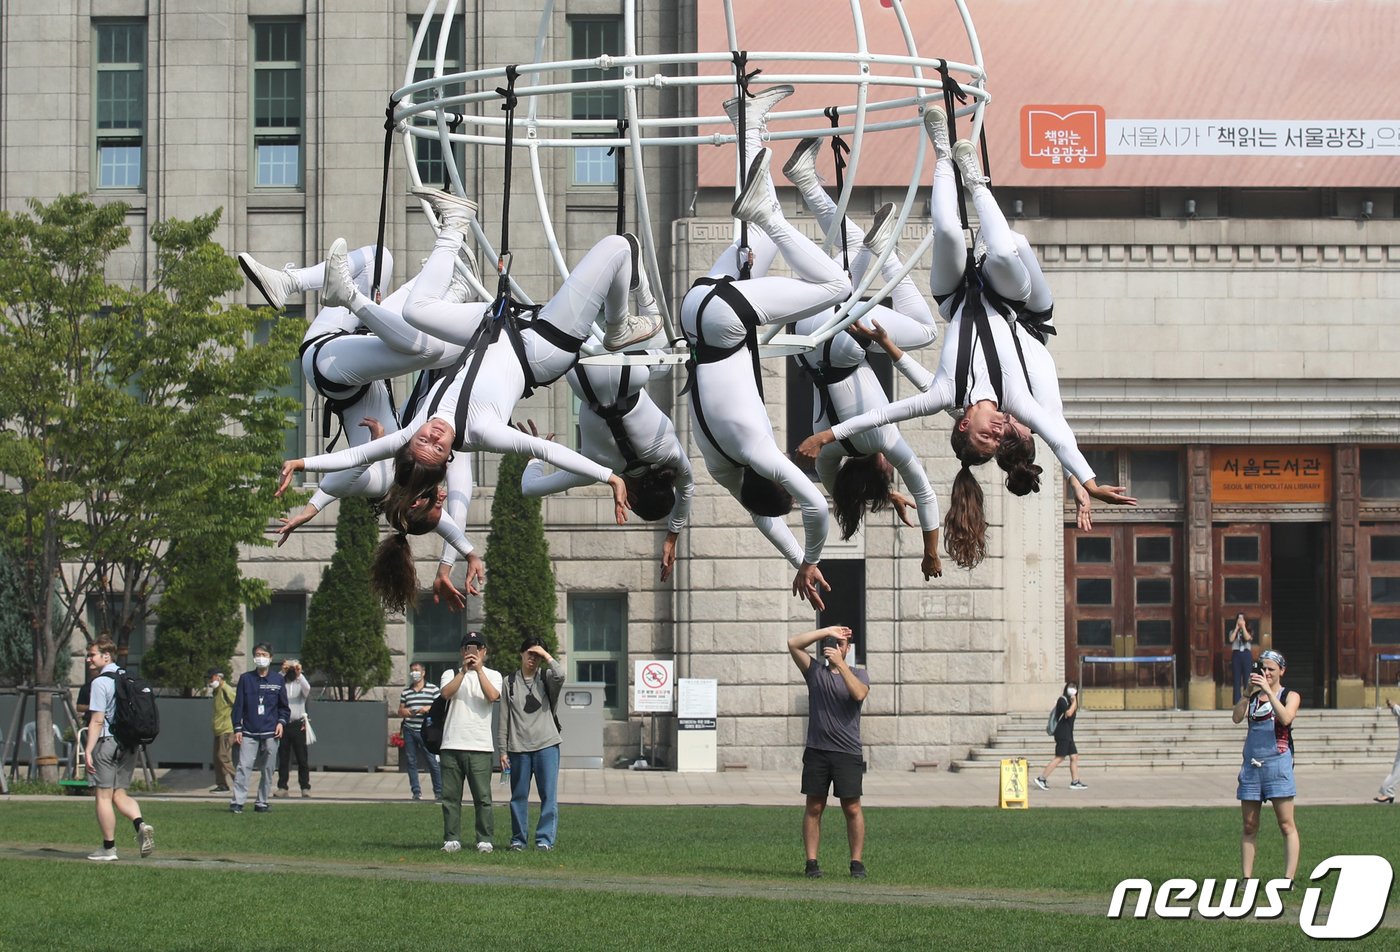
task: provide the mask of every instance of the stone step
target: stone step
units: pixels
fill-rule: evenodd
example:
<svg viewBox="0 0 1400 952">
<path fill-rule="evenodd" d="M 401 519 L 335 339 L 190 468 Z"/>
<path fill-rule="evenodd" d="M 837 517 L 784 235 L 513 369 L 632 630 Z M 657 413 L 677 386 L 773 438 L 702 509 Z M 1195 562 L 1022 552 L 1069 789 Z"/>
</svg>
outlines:
<svg viewBox="0 0 1400 952">
<path fill-rule="evenodd" d="M 1237 769 L 1241 763 L 1237 755 L 1231 758 L 1211 759 L 1191 757 L 1142 759 L 1138 758 L 1091 757 L 1081 761 L 1083 766 L 1108 769 L 1119 768 L 1136 770 Z M 1316 769 L 1377 767 L 1377 783 L 1388 768 L 1388 764 L 1378 764 L 1374 758 L 1332 758 L 1318 757 L 1300 758 L 1295 765 L 1297 769 Z M 955 760 L 950 763 L 950 771 L 980 770 L 991 771 L 998 769 L 1000 758 L 980 760 L 976 759 Z M 1048 753 L 1042 752 L 1037 756 L 1025 756 L 1037 769 L 1049 760 Z"/>
</svg>

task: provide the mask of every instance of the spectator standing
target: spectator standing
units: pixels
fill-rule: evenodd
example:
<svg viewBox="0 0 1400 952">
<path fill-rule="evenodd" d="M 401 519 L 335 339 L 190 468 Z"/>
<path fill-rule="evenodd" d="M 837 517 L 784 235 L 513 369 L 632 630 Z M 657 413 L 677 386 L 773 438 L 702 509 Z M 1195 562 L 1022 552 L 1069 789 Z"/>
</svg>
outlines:
<svg viewBox="0 0 1400 952">
<path fill-rule="evenodd" d="M 555 711 L 560 691 L 565 681 L 564 667 L 552 657 L 539 637 L 527 637 L 520 646 L 520 668 L 506 679 L 504 690 L 505 703 L 497 722 L 496 747 L 500 752 L 500 768 L 511 772 L 511 851 L 523 851 L 528 841 L 528 801 L 532 777 L 541 803 L 535 834 L 535 845 L 538 850 L 551 851 L 556 843 L 558 815 L 557 793 L 561 738 Z"/>
<path fill-rule="evenodd" d="M 474 807 L 476 846 L 479 853 L 493 852 L 493 818 L 490 786 L 494 756 L 491 722 L 492 707 L 500 697 L 502 675 L 486 666 L 487 645 L 479 632 L 471 631 L 461 641 L 461 664 L 456 672 L 445 671 L 441 681 L 441 694 L 449 700 L 440 753 L 444 826 L 443 852 L 453 853 L 461 849 L 460 835 L 462 800 L 464 780 L 471 793 Z"/>
<path fill-rule="evenodd" d="M 1284 842 L 1285 878 L 1294 879 L 1300 851 L 1300 840 L 1294 812 L 1296 792 L 1291 731 L 1301 704 L 1301 695 L 1282 686 L 1281 678 L 1287 662 L 1278 651 L 1266 650 L 1260 653 L 1257 664 L 1260 670 L 1251 673 L 1247 693 L 1233 708 L 1233 721 L 1247 725 L 1237 792 L 1242 812 L 1241 850 L 1243 875 L 1248 878 L 1253 876 L 1257 834 L 1264 800 L 1272 802 L 1277 823 Z"/>
<path fill-rule="evenodd" d="M 303 798 L 310 798 L 310 781 L 308 748 L 306 732 L 307 716 L 306 707 L 311 687 L 304 675 L 299 660 L 289 659 L 282 664 L 281 672 L 284 680 L 289 710 L 289 720 L 278 750 L 278 786 L 275 797 L 287 797 L 289 793 L 289 775 L 292 757 L 296 759 L 300 793 Z"/>
<path fill-rule="evenodd" d="M 105 638 L 89 646 L 86 656 L 87 668 L 94 674 L 90 694 L 90 718 L 84 756 L 89 767 L 89 782 L 95 789 L 96 818 L 103 842 L 102 847 L 86 857 L 95 862 L 114 861 L 119 858 L 115 848 L 115 813 L 119 812 L 133 823 L 141 857 L 149 856 L 154 850 L 154 832 L 152 826 L 144 822 L 139 804 L 127 792 L 137 758 L 137 749 L 127 749 L 118 744 L 111 730 L 116 720 L 116 678 L 120 670 L 115 663 L 116 645 Z"/>
<path fill-rule="evenodd" d="M 1248 684 L 1253 657 L 1252 648 L 1253 637 L 1249 629 L 1243 613 L 1238 613 L 1231 631 L 1225 638 L 1231 650 L 1231 661 L 1233 704 L 1238 704 Z"/>
<path fill-rule="evenodd" d="M 1054 732 L 1055 746 L 1054 756 L 1045 769 L 1034 781 L 1040 790 L 1049 790 L 1048 780 L 1055 769 L 1068 757 L 1071 774 L 1070 790 L 1083 790 L 1088 788 L 1079 778 L 1079 758 L 1074 738 L 1074 725 L 1078 707 L 1078 686 L 1073 682 L 1067 682 L 1056 704 L 1057 725 Z"/>
<path fill-rule="evenodd" d="M 430 774 L 435 801 L 442 802 L 442 782 L 439 758 L 428 750 L 421 733 L 424 717 L 440 692 L 438 686 L 427 683 L 424 664 L 415 661 L 410 667 L 409 683 L 401 693 L 398 713 L 403 719 L 401 729 L 411 791 L 413 800 L 421 800 L 421 787 L 418 771 L 420 757 Z"/>
<path fill-rule="evenodd" d="M 789 653 L 808 685 L 809 717 L 804 754 L 801 791 L 806 798 L 803 828 L 807 878 L 817 878 L 823 875 L 818 862 L 822 817 L 826 807 L 829 788 L 839 798 L 845 816 L 850 854 L 850 876 L 864 880 L 867 873 L 862 861 L 865 828 L 861 803 L 864 768 L 860 730 L 861 707 L 870 690 L 867 672 L 850 668 L 847 658 L 851 648 L 851 629 L 834 625 L 788 639 Z M 820 642 L 820 655 L 816 659 L 806 649 Z"/>
<path fill-rule="evenodd" d="M 1399 746 L 1390 773 L 1382 783 L 1378 794 L 1373 800 L 1378 803 L 1388 803 L 1392 805 L 1395 801 L 1397 784 L 1400 784 L 1400 748 Z M 1395 718 L 1400 727 L 1400 705 L 1393 702 L 1387 696 L 1384 700 L 1386 707 Z"/>
<path fill-rule="evenodd" d="M 224 671 L 217 667 L 211 667 L 206 674 L 212 702 L 213 760 L 215 783 L 210 792 L 229 792 L 234 773 L 232 755 L 234 734 L 232 720 L 232 711 L 236 696 L 235 689 L 227 683 Z"/>
<path fill-rule="evenodd" d="M 284 679 L 281 674 L 270 671 L 271 646 L 261 642 L 253 650 L 254 669 L 243 674 L 237 684 L 232 717 L 235 744 L 240 746 L 239 762 L 235 774 L 230 811 L 236 814 L 243 814 L 250 777 L 254 769 L 261 771 L 255 802 L 255 812 L 263 813 L 270 809 L 269 801 L 279 742 L 285 731 L 290 715 Z"/>
</svg>

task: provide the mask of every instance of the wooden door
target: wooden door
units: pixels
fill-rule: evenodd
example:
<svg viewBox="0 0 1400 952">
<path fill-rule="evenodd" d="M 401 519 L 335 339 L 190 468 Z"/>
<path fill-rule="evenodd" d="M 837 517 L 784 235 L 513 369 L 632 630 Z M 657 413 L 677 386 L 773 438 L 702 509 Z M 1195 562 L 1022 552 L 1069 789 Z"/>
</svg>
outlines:
<svg viewBox="0 0 1400 952">
<path fill-rule="evenodd" d="M 1263 635 L 1272 630 L 1272 592 L 1270 566 L 1271 538 L 1267 523 L 1235 523 L 1215 526 L 1213 530 L 1214 595 L 1215 665 L 1217 684 L 1231 684 L 1230 647 L 1225 635 L 1233 629 L 1237 614 L 1243 613 L 1252 636 L 1255 654 L 1265 645 Z"/>
</svg>

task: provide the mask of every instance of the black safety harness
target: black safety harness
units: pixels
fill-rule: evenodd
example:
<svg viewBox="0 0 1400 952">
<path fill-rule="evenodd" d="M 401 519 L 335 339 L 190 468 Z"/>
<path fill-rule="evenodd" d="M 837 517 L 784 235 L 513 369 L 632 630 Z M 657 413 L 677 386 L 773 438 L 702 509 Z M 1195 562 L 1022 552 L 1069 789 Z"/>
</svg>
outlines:
<svg viewBox="0 0 1400 952">
<path fill-rule="evenodd" d="M 610 404 L 603 404 L 589 378 L 585 365 L 579 364 L 574 370 L 587 407 L 605 422 L 616 445 L 625 462 L 623 475 L 636 475 L 649 468 L 649 464 L 641 460 L 625 428 L 624 419 L 639 403 L 640 391 L 626 396 L 630 383 L 631 369 L 629 365 L 622 365 L 618 392 L 618 400 Z"/>
</svg>

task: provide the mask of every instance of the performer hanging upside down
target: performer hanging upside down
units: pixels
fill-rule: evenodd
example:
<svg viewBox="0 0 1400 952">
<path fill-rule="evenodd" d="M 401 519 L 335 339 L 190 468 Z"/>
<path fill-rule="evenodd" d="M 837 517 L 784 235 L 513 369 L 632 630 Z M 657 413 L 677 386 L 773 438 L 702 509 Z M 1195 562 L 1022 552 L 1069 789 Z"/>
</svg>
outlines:
<svg viewBox="0 0 1400 952">
<path fill-rule="evenodd" d="M 933 376 L 903 350 L 927 346 L 937 337 L 934 315 L 908 275 L 894 285 L 889 306 L 875 305 L 863 315 L 868 326 L 856 324 L 830 338 L 815 351 L 793 358 L 814 385 L 814 431 L 820 431 L 852 417 L 887 405 L 889 401 L 865 356 L 872 339 L 888 352 L 902 374 L 923 391 L 931 384 Z M 915 499 L 924 541 L 921 569 L 926 579 L 942 575 L 938 552 L 939 516 L 937 500 L 922 465 L 894 425 L 886 425 L 824 447 L 815 462 L 818 475 L 831 497 L 843 538 L 850 538 L 858 529 L 866 509 L 876 513 L 893 504 L 904 521 L 908 500 L 892 490 L 893 474 L 897 469 Z M 825 231 L 831 229 L 837 206 L 822 187 L 814 166 L 821 140 L 803 139 L 782 171 L 795 186 Z M 844 217 L 845 251 L 856 248 L 851 264 L 852 285 L 859 285 L 869 264 L 894 243 L 898 214 L 891 202 L 878 210 L 868 234 Z M 830 316 L 824 312 L 797 323 L 797 334 L 813 334 Z M 898 253 L 891 253 L 881 270 L 886 283 L 903 269 Z"/>
<path fill-rule="evenodd" d="M 670 369 L 661 365 L 606 366 L 578 364 L 565 377 L 580 401 L 579 417 L 580 453 L 622 475 L 628 489 L 629 508 L 644 520 L 655 521 L 669 517 L 667 535 L 663 544 L 661 580 L 667 582 L 672 572 L 679 533 L 687 523 L 694 487 L 692 469 L 671 421 L 646 392 L 647 381 L 664 376 Z M 521 477 L 521 491 L 526 496 L 550 495 L 588 484 L 583 477 L 562 470 L 546 475 L 544 461 L 532 458 Z"/>
<path fill-rule="evenodd" d="M 432 371 L 450 367 L 461 357 L 463 346 L 435 338 L 407 324 L 399 311 L 424 276 L 411 280 L 379 304 L 370 299 L 368 278 L 375 251 L 372 245 L 348 253 L 343 238 L 332 245 L 326 262 L 313 268 L 271 271 L 248 255 L 240 255 L 240 263 L 260 290 L 271 289 L 280 294 L 304 291 L 322 289 L 322 308 L 305 333 L 301 350 L 303 373 L 324 401 L 324 436 L 329 436 L 332 417 L 338 419 L 351 447 L 385 434 L 380 419 L 398 429 L 388 379 L 417 370 Z M 470 590 L 484 574 L 484 567 L 464 533 L 467 500 L 471 491 L 470 460 L 465 454 L 449 468 L 448 494 L 461 505 L 451 505 L 443 518 L 441 506 L 422 506 L 403 522 L 407 534 L 437 533 L 445 540 L 447 550 L 467 556 Z M 388 462 L 328 474 L 302 512 L 283 521 L 278 544 L 337 498 L 353 495 L 381 501 L 392 486 Z M 468 285 L 452 273 L 450 261 L 448 273 L 441 275 L 444 295 L 461 302 L 469 293 Z M 386 267 L 392 267 L 392 255 L 385 249 Z M 483 313 L 486 304 L 467 305 Z"/>
<path fill-rule="evenodd" d="M 822 590 L 830 590 L 818 567 L 827 532 L 827 501 L 806 476 L 779 448 L 763 400 L 756 328 L 765 324 L 795 322 L 835 306 L 851 293 L 850 281 L 838 265 L 784 219 L 769 173 L 770 152 L 759 147 L 761 122 L 773 104 L 791 92 L 791 87 L 776 87 L 744 102 L 752 162 L 732 215 L 763 230 L 772 243 L 756 241 L 752 250 L 755 273 L 764 274 L 775 247 L 798 278 L 768 276 L 739 280 L 739 239 L 722 253 L 707 277 L 696 282 L 681 301 L 680 324 L 694 352 L 689 388 L 693 430 L 710 474 L 750 512 L 754 523 L 795 568 L 793 593 L 823 609 Z M 801 508 L 805 542 L 800 547 L 784 520 L 795 497 Z"/>
<path fill-rule="evenodd" d="M 1004 441 L 1023 444 L 1031 431 L 1045 439 L 1069 474 L 1077 479 L 1089 495 L 1112 504 L 1136 504 L 1119 486 L 1099 486 L 1061 413 L 1047 410 L 1034 398 L 1021 355 L 1024 349 L 1021 330 L 1030 324 L 1043 333 L 1052 333 L 1049 292 L 1028 244 L 1011 230 L 988 188 L 977 164 L 973 143 L 963 140 L 949 150 L 946 121 L 941 109 L 929 108 L 924 123 L 936 152 L 933 199 L 934 253 L 931 289 L 950 325 L 935 378 L 929 391 L 843 422 L 804 441 L 798 452 L 814 459 L 823 446 L 882 425 L 948 409 L 963 410 L 949 437 L 962 466 L 955 480 L 944 525 L 944 539 L 957 564 L 971 569 L 985 557 L 986 524 L 982 491 L 970 469 L 993 458 Z M 980 229 L 969 257 L 958 218 L 953 163 L 956 158 L 979 217 Z M 1030 481 L 1031 473 L 1011 479 Z"/>
</svg>

